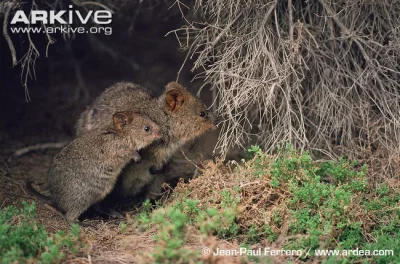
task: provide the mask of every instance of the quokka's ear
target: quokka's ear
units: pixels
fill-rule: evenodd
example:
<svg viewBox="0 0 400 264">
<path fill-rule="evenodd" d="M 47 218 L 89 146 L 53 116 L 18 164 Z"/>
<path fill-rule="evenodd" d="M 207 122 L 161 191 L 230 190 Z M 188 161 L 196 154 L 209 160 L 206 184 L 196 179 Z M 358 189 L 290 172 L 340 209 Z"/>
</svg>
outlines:
<svg viewBox="0 0 400 264">
<path fill-rule="evenodd" d="M 113 119 L 114 129 L 116 129 L 118 131 L 124 128 L 124 127 L 132 122 L 132 113 L 128 112 L 118 112 L 113 115 Z"/>
<path fill-rule="evenodd" d="M 184 96 L 183 92 L 177 89 L 172 89 L 174 90 L 170 90 L 166 93 L 165 100 L 166 106 L 169 110 L 174 112 L 179 110 L 179 108 L 183 105 L 184 101 Z"/>
<path fill-rule="evenodd" d="M 176 82 L 171 82 L 166 85 L 166 89 L 167 91 L 176 89 L 180 90 L 184 90 L 185 88 L 180 84 Z"/>
</svg>

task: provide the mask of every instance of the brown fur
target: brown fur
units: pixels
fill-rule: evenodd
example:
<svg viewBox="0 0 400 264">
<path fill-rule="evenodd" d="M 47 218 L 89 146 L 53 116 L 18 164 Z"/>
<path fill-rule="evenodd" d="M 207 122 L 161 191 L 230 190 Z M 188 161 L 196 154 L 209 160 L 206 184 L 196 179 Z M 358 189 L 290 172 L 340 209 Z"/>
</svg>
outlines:
<svg viewBox="0 0 400 264">
<path fill-rule="evenodd" d="M 108 120 L 113 117 L 112 125 L 107 125 L 103 128 L 94 129 L 80 136 L 74 140 L 57 154 L 54 158 L 47 178 L 51 196 L 51 203 L 64 213 L 67 221 L 71 223 L 76 222 L 78 217 L 92 205 L 97 203 L 103 199 L 114 187 L 118 176 L 125 165 L 130 162 L 133 157 L 137 155 L 136 150 L 141 149 L 160 137 L 158 126 L 148 119 L 139 114 L 129 111 L 109 115 Z M 38 195 L 43 200 L 46 196 Z M 30 190 L 36 193 L 31 185 Z"/>
<path fill-rule="evenodd" d="M 140 156 L 143 158 L 139 164 L 129 164 L 125 167 L 113 193 L 114 196 L 121 197 L 128 197 L 137 195 L 143 188 L 146 184 L 150 184 L 149 190 L 153 193 L 159 193 L 161 189 L 161 185 L 163 181 L 161 176 L 158 180 L 158 175 L 153 176 L 149 173 L 150 168 L 160 168 L 167 162 L 174 152 L 181 147 L 187 142 L 199 136 L 209 129 L 214 129 L 216 126 L 214 117 L 207 111 L 206 107 L 202 101 L 195 97 L 181 85 L 175 82 L 167 84 L 165 92 L 158 98 L 151 95 L 142 87 L 138 85 L 130 83 L 118 83 L 109 88 L 98 97 L 94 102 L 81 116 L 77 123 L 77 135 L 88 132 L 99 123 L 103 122 L 104 116 L 110 112 L 122 109 L 137 108 L 142 113 L 147 116 L 160 127 L 162 138 L 140 151 Z M 199 116 L 202 111 L 205 116 Z M 93 115 L 94 109 L 96 109 L 96 114 Z"/>
</svg>

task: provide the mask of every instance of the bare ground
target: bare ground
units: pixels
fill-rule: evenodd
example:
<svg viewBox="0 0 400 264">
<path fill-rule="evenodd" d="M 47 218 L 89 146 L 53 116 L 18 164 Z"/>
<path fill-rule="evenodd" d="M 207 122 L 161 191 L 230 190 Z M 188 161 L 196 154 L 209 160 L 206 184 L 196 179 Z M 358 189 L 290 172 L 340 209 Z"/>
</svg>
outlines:
<svg viewBox="0 0 400 264">
<path fill-rule="evenodd" d="M 127 229 L 122 233 L 120 227 L 121 220 L 108 219 L 88 214 L 84 221 L 91 226 L 87 227 L 81 227 L 81 237 L 87 246 L 77 255 L 67 255 L 67 263 L 143 263 L 151 261 L 147 254 L 157 245 L 153 240 L 156 230 L 143 231 L 139 227 L 128 225 Z M 1 165 L 0 181 L 1 185 L 0 194 L 1 208 L 13 205 L 21 208 L 21 201 L 36 202 L 36 214 L 37 221 L 44 226 L 49 233 L 54 233 L 58 230 L 68 231 L 70 227 L 66 221 L 50 206 L 42 203 L 29 195 L 25 188 L 25 183 L 27 179 L 33 180 L 37 189 L 46 195 L 47 189 L 45 178 L 46 174 L 51 164 L 52 158 L 60 149 L 52 149 L 29 152 L 26 154 L 16 158 L 11 155 L 16 152 L 16 147 L 3 149 L 3 153 L 0 157 Z M 201 166 L 201 162 L 206 158 L 210 158 L 212 150 L 212 141 L 216 140 L 217 133 L 210 133 L 194 144 L 190 144 L 185 150 L 187 154 L 177 153 L 168 167 L 167 173 L 171 175 L 191 176 L 195 174 L 197 166 Z M 219 241 L 214 238 L 209 238 L 203 241 L 198 233 L 193 230 L 190 247 L 199 249 L 205 246 L 215 247 L 217 243 L 219 248 L 234 248 L 233 244 L 226 241 Z M 137 209 L 141 204 L 131 204 L 128 210 L 123 212 L 127 218 L 126 222 L 137 216 Z M 209 258 L 210 263 L 235 263 L 235 258 Z"/>
<path fill-rule="evenodd" d="M 144 232 L 142 233 L 131 231 L 121 234 L 119 227 L 121 220 L 104 219 L 97 217 L 92 217 L 84 220 L 92 226 L 85 228 L 81 228 L 82 237 L 88 246 L 88 248 L 82 250 L 80 257 L 72 256 L 68 263 L 138 263 L 137 256 L 140 252 L 148 252 L 154 245 L 151 232 Z M 0 198 L 2 208 L 11 205 L 21 207 L 21 201 L 35 201 L 37 205 L 37 221 L 41 224 L 45 226 L 48 232 L 53 233 L 59 230 L 69 231 L 69 225 L 56 211 L 49 206 L 37 201 L 27 193 L 24 186 L 27 178 L 31 179 L 38 183 L 36 187 L 45 193 L 46 188 L 45 177 L 47 171 L 50 166 L 52 158 L 57 152 L 57 150 L 52 150 L 39 153 L 30 153 L 16 160 L 13 160 L 7 163 L 3 161 L 3 167 L 6 171 L 6 175 L 1 180 Z M 126 211 L 127 217 L 134 217 L 133 212 Z"/>
</svg>

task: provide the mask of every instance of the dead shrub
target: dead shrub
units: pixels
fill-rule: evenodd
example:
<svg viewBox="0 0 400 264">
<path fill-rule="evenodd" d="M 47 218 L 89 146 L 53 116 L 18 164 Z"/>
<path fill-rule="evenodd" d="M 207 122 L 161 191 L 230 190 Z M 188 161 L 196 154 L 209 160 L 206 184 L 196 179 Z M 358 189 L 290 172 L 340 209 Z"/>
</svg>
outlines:
<svg viewBox="0 0 400 264">
<path fill-rule="evenodd" d="M 261 0 L 241 1 L 225 0 L 207 1 L 197 0 L 195 4 L 195 15 L 187 17 L 187 25 L 175 32 L 184 34 L 186 39 L 180 43 L 188 52 L 188 59 L 194 58 L 193 69 L 200 71 L 199 77 L 203 77 L 215 92 L 218 99 L 217 111 L 223 118 L 222 129 L 217 147 L 224 155 L 232 145 L 244 146 L 253 139 L 269 153 L 285 142 L 289 142 L 299 150 L 310 149 L 331 157 L 344 154 L 355 158 L 361 151 L 371 153 L 380 148 L 388 151 L 390 155 L 399 155 L 400 135 L 400 91 L 399 80 L 400 30 L 400 2 L 393 0 L 372 1 L 368 0 L 357 0 L 265 1 Z"/>
</svg>

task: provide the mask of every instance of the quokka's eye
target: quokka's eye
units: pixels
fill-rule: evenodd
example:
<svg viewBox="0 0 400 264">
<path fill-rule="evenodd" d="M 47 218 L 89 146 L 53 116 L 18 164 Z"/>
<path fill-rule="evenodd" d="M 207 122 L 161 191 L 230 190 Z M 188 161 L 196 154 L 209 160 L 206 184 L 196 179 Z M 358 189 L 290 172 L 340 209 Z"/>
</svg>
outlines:
<svg viewBox="0 0 400 264">
<path fill-rule="evenodd" d="M 150 131 L 150 127 L 149 126 L 145 126 L 144 129 L 147 133 L 148 132 Z"/>
<path fill-rule="evenodd" d="M 207 114 L 203 111 L 201 111 L 199 115 L 202 117 L 205 117 L 206 115 Z"/>
</svg>

